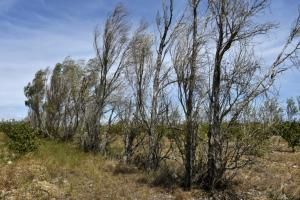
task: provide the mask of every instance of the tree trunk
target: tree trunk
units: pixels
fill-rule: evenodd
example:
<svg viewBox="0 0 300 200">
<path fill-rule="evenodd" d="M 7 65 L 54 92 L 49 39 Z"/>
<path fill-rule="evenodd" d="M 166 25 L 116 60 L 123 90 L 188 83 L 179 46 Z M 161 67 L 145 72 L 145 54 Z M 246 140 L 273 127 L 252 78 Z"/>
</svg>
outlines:
<svg viewBox="0 0 300 200">
<path fill-rule="evenodd" d="M 184 186 L 185 190 L 190 190 L 191 188 L 195 158 L 196 138 L 196 132 L 194 124 L 194 103 L 195 105 L 194 98 L 194 93 L 196 81 L 196 73 L 198 49 L 198 22 L 198 17 L 197 10 L 199 2 L 198 0 L 193 0 L 192 3 L 193 22 L 192 45 L 193 45 L 191 58 L 190 61 L 190 76 L 188 80 L 188 93 L 186 103 L 186 123 L 185 154 L 185 171 Z"/>
<path fill-rule="evenodd" d="M 193 173 L 193 169 L 195 156 L 195 148 L 194 150 L 195 142 L 195 136 L 194 132 L 195 132 L 192 120 L 188 120 L 187 122 L 186 129 L 186 136 L 185 141 L 186 139 L 185 150 L 185 167 L 184 186 L 185 190 L 190 190 L 192 182 Z"/>
<path fill-rule="evenodd" d="M 148 167 L 150 170 L 154 170 L 158 169 L 159 165 L 159 158 L 157 154 L 158 152 L 158 143 L 157 139 L 155 135 L 155 131 L 153 127 L 149 129 L 149 154 Z"/>
<path fill-rule="evenodd" d="M 95 153 L 99 151 L 100 140 L 99 136 L 100 126 L 98 122 L 97 124 L 97 116 L 95 113 L 86 123 L 86 127 L 87 133 L 84 134 L 81 139 L 81 145 L 85 152 L 93 152 Z"/>
<path fill-rule="evenodd" d="M 100 141 L 98 133 L 98 128 L 94 127 L 93 127 L 91 131 L 90 130 L 88 137 L 89 135 L 88 141 L 87 139 L 88 143 L 86 149 L 88 151 L 93 152 L 95 153 L 99 151 L 99 147 Z"/>
<path fill-rule="evenodd" d="M 129 164 L 130 163 L 133 151 L 132 147 L 133 147 L 134 134 L 131 130 L 125 134 L 124 139 L 124 143 L 125 149 L 124 154 L 124 158 L 123 158 L 125 163 Z"/>
<path fill-rule="evenodd" d="M 163 49 L 162 44 L 159 49 L 158 58 L 157 57 L 155 72 L 153 84 L 152 103 L 151 108 L 151 112 L 150 127 L 148 131 L 149 137 L 149 142 L 148 167 L 150 170 L 154 170 L 158 168 L 159 164 L 157 152 L 158 152 L 158 147 L 157 142 L 159 141 L 156 141 L 155 129 L 157 125 L 157 109 L 159 92 L 159 88 L 160 84 L 159 79 L 162 63 L 162 57 Z"/>
<path fill-rule="evenodd" d="M 220 102 L 220 96 L 221 74 L 221 63 L 222 57 L 220 54 L 222 46 L 223 38 L 222 34 L 220 34 L 219 42 L 217 47 L 215 61 L 212 90 L 212 95 L 210 98 L 210 114 L 209 121 L 208 140 L 209 138 L 208 145 L 208 154 L 207 173 L 205 179 L 205 187 L 209 190 L 214 189 L 221 179 L 223 174 L 222 173 L 223 169 L 222 168 L 222 138 L 221 133 Z"/>
<path fill-rule="evenodd" d="M 209 190 L 213 190 L 219 183 L 220 182 L 223 175 L 222 160 L 222 141 L 221 136 L 220 123 L 216 121 L 209 125 L 208 136 L 209 140 L 208 147 L 208 152 L 207 175 L 205 181 L 205 187 Z"/>
<path fill-rule="evenodd" d="M 105 155 L 107 151 L 108 143 L 109 145 L 109 140 L 108 135 L 109 137 L 109 131 L 107 130 L 105 130 L 103 134 L 102 132 L 102 135 L 100 143 L 99 150 L 103 156 L 104 155 Z"/>
</svg>

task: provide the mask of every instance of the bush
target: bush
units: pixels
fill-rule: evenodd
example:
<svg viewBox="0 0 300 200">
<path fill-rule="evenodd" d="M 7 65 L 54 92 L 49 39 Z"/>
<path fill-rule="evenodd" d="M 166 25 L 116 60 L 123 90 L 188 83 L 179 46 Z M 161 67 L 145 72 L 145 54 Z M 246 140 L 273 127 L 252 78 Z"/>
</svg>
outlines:
<svg viewBox="0 0 300 200">
<path fill-rule="evenodd" d="M 158 186 L 166 188 L 170 188 L 174 186 L 178 181 L 177 173 L 176 173 L 175 169 L 171 168 L 170 167 L 166 165 L 162 165 L 159 169 L 151 174 L 152 180 L 151 179 L 151 184 L 154 186 Z"/>
<path fill-rule="evenodd" d="M 280 123 L 279 130 L 279 135 L 288 142 L 288 145 L 292 148 L 293 152 L 295 151 L 295 147 L 298 146 L 300 146 L 300 123 L 296 122 L 285 122 L 281 124 Z"/>
<path fill-rule="evenodd" d="M 16 152 L 21 154 L 29 152 L 34 150 L 37 148 L 36 131 L 31 127 L 29 123 L 23 122 L 2 122 L 0 125 L 0 131 L 5 133 L 8 136 L 9 140 L 8 144 L 9 148 Z"/>
</svg>

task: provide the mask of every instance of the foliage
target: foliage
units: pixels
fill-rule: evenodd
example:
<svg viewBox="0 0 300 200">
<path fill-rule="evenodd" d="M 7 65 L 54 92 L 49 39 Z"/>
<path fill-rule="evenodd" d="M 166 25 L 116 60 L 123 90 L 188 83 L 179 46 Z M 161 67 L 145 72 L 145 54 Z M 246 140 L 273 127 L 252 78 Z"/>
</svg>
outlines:
<svg viewBox="0 0 300 200">
<path fill-rule="evenodd" d="M 256 100 L 261 101 L 268 93 L 279 75 L 288 69 L 289 63 L 297 61 L 300 48 L 299 36 L 300 28 L 300 14 L 274 61 L 268 66 L 257 57 L 254 51 L 254 42 L 258 36 L 266 34 L 274 27 L 274 23 L 263 23 L 255 19 L 267 8 L 268 0 L 242 0 L 210 1 L 190 0 L 181 17 L 173 16 L 173 0 L 163 2 L 162 13 L 156 16 L 157 33 L 148 33 L 147 24 L 142 22 L 135 32 L 130 31 L 126 10 L 119 4 L 107 18 L 101 31 L 95 30 L 94 39 L 95 57 L 83 64 L 69 59 L 56 65 L 50 75 L 47 70 L 39 70 L 33 80 L 25 88 L 26 104 L 29 108 L 29 119 L 34 128 L 38 128 L 49 137 L 70 140 L 79 132 L 81 146 L 85 151 L 100 152 L 105 155 L 114 156 L 123 152 L 124 162 L 136 164 L 140 168 L 154 171 L 160 168 L 163 161 L 181 156 L 180 164 L 184 169 L 184 187 L 190 189 L 196 173 L 204 174 L 202 182 L 207 190 L 214 190 L 221 183 L 229 170 L 236 170 L 248 164 L 258 154 L 274 123 L 280 123 L 284 119 L 276 98 L 264 103 L 261 109 L 257 110 Z M 287 117 L 289 122 L 283 124 L 281 133 L 293 148 L 299 143 L 298 135 L 299 123 L 293 123 L 297 118 L 297 113 L 299 109 L 293 99 L 287 101 Z M 30 129 L 21 129 L 8 129 L 7 133 L 18 132 L 12 136 L 12 141 L 23 144 L 24 137 L 33 133 Z M 112 143 L 122 134 L 123 140 L 123 150 L 112 150 Z M 166 169 L 166 174 L 158 175 L 158 183 L 170 175 Z M 297 102 L 299 107 L 300 98 Z"/>
<path fill-rule="evenodd" d="M 29 123 L 25 122 L 18 122 L 12 121 L 14 122 L 2 122 L 0 125 L 0 131 L 4 132 L 8 137 L 9 139 L 9 148 L 21 154 L 29 152 L 34 150 L 37 148 L 36 131 L 31 127 Z"/>
<path fill-rule="evenodd" d="M 33 127 L 37 128 L 41 128 L 42 124 L 42 110 L 44 97 L 45 93 L 47 69 L 45 70 L 41 70 L 37 71 L 34 78 L 31 83 L 28 83 L 26 87 L 24 89 L 24 93 L 27 98 L 26 102 L 25 100 L 25 105 L 28 106 L 29 110 L 29 118 Z"/>
<path fill-rule="evenodd" d="M 296 115 L 297 115 L 298 109 L 295 102 L 293 98 L 291 98 L 287 99 L 287 103 L 286 101 L 287 107 L 286 106 L 287 117 L 288 121 L 290 121 L 294 120 Z"/>
<path fill-rule="evenodd" d="M 278 127 L 279 135 L 287 141 L 289 146 L 295 151 L 295 147 L 298 146 L 300 146 L 300 123 L 298 122 L 292 121 L 294 122 L 285 122 L 281 123 Z"/>
</svg>

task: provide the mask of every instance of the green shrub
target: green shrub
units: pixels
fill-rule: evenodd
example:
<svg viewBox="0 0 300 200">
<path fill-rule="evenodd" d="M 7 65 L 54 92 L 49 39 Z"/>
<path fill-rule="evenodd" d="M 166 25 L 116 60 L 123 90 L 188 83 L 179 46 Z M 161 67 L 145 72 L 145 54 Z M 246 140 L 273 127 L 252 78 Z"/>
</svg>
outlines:
<svg viewBox="0 0 300 200">
<path fill-rule="evenodd" d="M 5 133 L 8 137 L 9 139 L 8 144 L 9 148 L 16 152 L 21 154 L 29 152 L 34 150 L 37 148 L 36 131 L 31 127 L 29 123 L 23 122 L 16 122 L 12 121 L 14 122 L 2 122 L 0 125 L 0 131 Z"/>
<path fill-rule="evenodd" d="M 296 122 L 284 122 L 279 125 L 279 135 L 288 142 L 288 144 L 293 150 L 294 152 L 296 146 L 300 146 L 300 123 Z"/>
</svg>

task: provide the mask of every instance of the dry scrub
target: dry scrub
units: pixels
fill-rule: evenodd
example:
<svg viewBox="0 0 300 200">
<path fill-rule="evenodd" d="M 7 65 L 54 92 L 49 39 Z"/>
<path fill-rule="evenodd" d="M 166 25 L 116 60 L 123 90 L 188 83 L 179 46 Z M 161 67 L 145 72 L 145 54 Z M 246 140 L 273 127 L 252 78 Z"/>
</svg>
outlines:
<svg viewBox="0 0 300 200">
<path fill-rule="evenodd" d="M 288 151 L 278 151 L 278 144 L 274 145 L 265 156 L 258 158 L 256 163 L 249 168 L 240 170 L 237 175 L 233 186 L 222 192 L 216 192 L 212 195 L 195 188 L 190 192 L 183 192 L 178 186 L 170 187 L 156 186 L 150 183 L 155 177 L 140 171 L 135 168 L 120 164 L 116 160 L 106 159 L 100 156 L 82 152 L 74 145 L 70 143 L 60 143 L 53 141 L 40 141 L 41 144 L 39 150 L 19 158 L 14 158 L 13 154 L 6 147 L 4 134 L 0 134 L 0 199 L 93 199 L 157 199 L 161 200 L 168 199 L 174 199 L 178 200 L 189 199 L 294 199 L 300 199 L 300 152 L 292 153 Z M 279 142 L 282 148 L 287 148 L 287 144 L 280 140 Z"/>
</svg>

